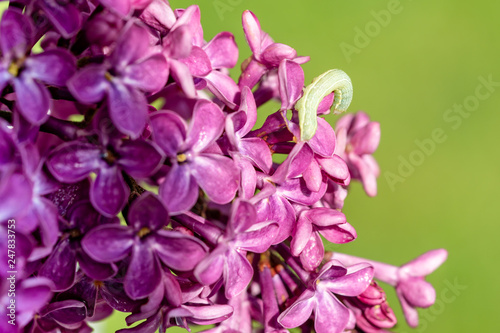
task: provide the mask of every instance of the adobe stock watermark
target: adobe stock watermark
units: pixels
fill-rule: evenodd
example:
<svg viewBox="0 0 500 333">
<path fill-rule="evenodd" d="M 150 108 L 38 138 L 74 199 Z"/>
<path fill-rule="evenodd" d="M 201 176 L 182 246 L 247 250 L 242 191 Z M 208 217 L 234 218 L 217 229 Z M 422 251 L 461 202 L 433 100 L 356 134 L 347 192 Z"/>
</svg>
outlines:
<svg viewBox="0 0 500 333">
<path fill-rule="evenodd" d="M 468 286 L 460 284 L 457 277 L 453 281 L 453 283 L 448 280 L 445 280 L 444 283 L 446 287 L 436 294 L 436 300 L 434 304 L 429 308 L 419 312 L 419 323 L 418 327 L 414 329 L 410 332 L 405 332 L 403 331 L 399 333 L 422 333 L 426 331 L 430 323 L 434 322 L 445 310 L 448 305 L 456 301 L 457 299 Z"/>
<path fill-rule="evenodd" d="M 221 21 L 223 21 L 224 17 L 227 12 L 231 12 L 239 5 L 243 3 L 243 0 L 214 0 L 213 3 L 214 8 L 217 14 Z"/>
<path fill-rule="evenodd" d="M 362 50 L 369 46 L 373 39 L 380 35 L 382 29 L 387 27 L 391 23 L 393 16 L 401 13 L 404 8 L 400 0 L 389 0 L 386 6 L 386 9 L 382 9 L 377 11 L 373 10 L 370 13 L 373 19 L 368 22 L 361 29 L 358 25 L 354 29 L 355 34 L 352 44 L 345 42 L 340 43 L 339 46 L 347 62 L 350 63 L 354 54 L 360 54 Z"/>
<path fill-rule="evenodd" d="M 439 127 L 432 130 L 429 136 L 423 139 L 418 139 L 414 141 L 416 148 L 407 155 L 399 155 L 398 158 L 399 163 L 395 172 L 388 171 L 384 172 L 384 176 L 388 184 L 391 191 L 395 191 L 397 184 L 402 183 L 415 172 L 416 168 L 422 165 L 428 157 L 435 152 L 438 145 L 444 143 L 448 138 L 445 128 Z M 461 104 L 455 104 L 450 108 L 444 111 L 443 116 L 444 121 L 452 130 L 456 130 L 460 128 L 464 120 L 470 117 L 474 111 L 478 109 L 481 103 L 491 97 L 497 87 L 500 87 L 500 82 L 493 81 L 491 74 L 486 77 L 480 75 L 478 78 L 479 83 L 474 90 L 474 93 L 466 97 Z"/>
</svg>

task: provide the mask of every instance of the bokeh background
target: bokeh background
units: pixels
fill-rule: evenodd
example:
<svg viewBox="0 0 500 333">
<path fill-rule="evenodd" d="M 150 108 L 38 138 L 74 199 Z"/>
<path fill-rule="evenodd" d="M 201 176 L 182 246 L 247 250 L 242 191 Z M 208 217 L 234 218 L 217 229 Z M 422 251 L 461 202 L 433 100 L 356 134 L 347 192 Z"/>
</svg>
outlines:
<svg viewBox="0 0 500 333">
<path fill-rule="evenodd" d="M 430 249 L 445 248 L 449 251 L 448 261 L 428 278 L 437 290 L 437 302 L 433 307 L 420 311 L 421 327 L 412 331 L 430 333 L 496 331 L 498 318 L 500 233 L 500 161 L 498 128 L 500 124 L 500 40 L 498 34 L 500 30 L 500 2 L 483 0 L 473 2 L 461 0 L 375 0 L 365 1 L 205 0 L 200 3 L 205 39 L 209 40 L 220 31 L 232 31 L 240 48 L 240 63 L 251 54 L 241 29 L 241 13 L 246 9 L 252 10 L 259 18 L 263 29 L 277 41 L 294 47 L 300 55 L 310 55 L 311 61 L 303 66 L 307 84 L 316 76 L 331 68 L 343 69 L 351 78 L 354 88 L 354 98 L 349 111 L 365 110 L 375 121 L 381 122 L 382 138 L 376 156 L 381 168 L 378 197 L 368 198 L 359 184 L 353 184 L 344 211 L 358 233 L 358 239 L 350 245 L 335 246 L 330 249 L 400 265 Z M 396 332 L 411 332 L 404 322 L 395 294 L 391 288 L 386 288 L 391 305 L 400 319 Z M 97 332 L 111 332 L 124 326 L 123 316 L 115 316 L 97 326 Z M 195 2 L 171 0 L 172 8 L 185 8 Z M 278 104 L 260 109 L 261 122 Z M 336 117 L 331 115 L 326 118 L 334 124 Z M 181 332 L 185 330 L 173 328 L 167 332 Z"/>
</svg>

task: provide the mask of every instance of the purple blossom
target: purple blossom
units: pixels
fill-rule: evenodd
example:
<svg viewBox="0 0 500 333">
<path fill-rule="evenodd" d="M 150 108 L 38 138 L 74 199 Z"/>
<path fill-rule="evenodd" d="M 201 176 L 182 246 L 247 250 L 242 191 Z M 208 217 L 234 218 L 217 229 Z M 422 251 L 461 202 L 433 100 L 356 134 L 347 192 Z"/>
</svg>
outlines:
<svg viewBox="0 0 500 333">
<path fill-rule="evenodd" d="M 160 186 L 159 193 L 172 214 L 179 213 L 191 209 L 198 197 L 198 186 L 202 188 L 210 199 L 216 203 L 223 204 L 230 202 L 234 197 L 238 188 L 239 173 L 234 163 L 230 158 L 213 153 L 204 151 L 218 139 L 222 133 L 224 124 L 224 115 L 218 106 L 209 101 L 199 100 L 194 107 L 192 119 L 189 124 L 176 113 L 169 111 L 161 111 L 151 115 L 151 122 L 154 140 L 162 149 L 171 164 L 171 168 Z"/>
<path fill-rule="evenodd" d="M 9 9 L 4 12 L 0 25 L 0 46 L 2 53 L 2 58 L 0 62 L 0 92 L 10 83 L 16 92 L 16 100 L 19 111 L 31 124 L 40 125 L 47 120 L 51 101 L 49 91 L 43 83 L 63 87 L 75 71 L 75 60 L 70 53 L 62 49 L 52 49 L 38 54 L 30 55 L 31 47 L 35 44 L 34 36 L 35 32 L 31 20 L 16 9 Z"/>
<path fill-rule="evenodd" d="M 166 83 L 168 76 L 168 69 L 166 60 L 160 53 L 152 53 L 149 43 L 148 33 L 146 29 L 135 21 L 129 21 L 118 38 L 115 48 L 103 64 L 92 64 L 77 72 L 68 82 L 68 87 L 73 95 L 82 103 L 90 104 L 99 102 L 106 96 L 111 120 L 120 131 L 134 139 L 138 138 L 146 126 L 147 118 L 147 102 L 143 92 L 153 93 L 161 89 Z"/>
<path fill-rule="evenodd" d="M 304 323 L 311 315 L 314 310 L 315 318 L 315 329 L 317 333 L 338 332 L 342 332 L 347 325 L 349 320 L 349 311 L 337 298 L 334 294 L 353 297 L 362 293 L 369 285 L 373 276 L 373 268 L 367 264 L 359 264 L 347 267 L 336 260 L 331 260 L 325 264 L 318 274 L 316 278 L 309 283 L 308 287 L 293 304 L 284 311 L 278 318 L 278 322 L 286 328 L 292 328 L 297 327 Z"/>
<path fill-rule="evenodd" d="M 117 262 L 124 259 L 130 255 L 130 263 L 124 281 L 125 291 L 130 298 L 137 299 L 146 297 L 152 293 L 160 281 L 161 275 L 161 266 L 160 261 L 172 269 L 186 271 L 192 270 L 205 254 L 206 250 L 205 245 L 193 237 L 186 236 L 180 233 L 163 229 L 168 221 L 168 211 L 160 200 L 154 195 L 149 192 L 140 197 L 133 203 L 128 212 L 128 220 L 129 226 L 115 225 L 102 225 L 95 228 L 88 233 L 82 241 L 82 247 L 91 258 L 99 262 L 108 263 Z"/>
<path fill-rule="evenodd" d="M 205 258 L 198 264 L 193 273 L 199 282 L 207 285 L 215 283 L 222 275 L 225 286 L 225 294 L 228 299 L 236 296 L 242 292 L 248 285 L 253 275 L 253 268 L 245 256 L 247 251 L 261 253 L 266 251 L 273 242 L 278 230 L 277 224 L 271 221 L 261 222 L 257 221 L 257 213 L 253 205 L 248 202 L 242 200 L 234 203 L 225 233 L 218 238 L 216 248 Z"/>
</svg>

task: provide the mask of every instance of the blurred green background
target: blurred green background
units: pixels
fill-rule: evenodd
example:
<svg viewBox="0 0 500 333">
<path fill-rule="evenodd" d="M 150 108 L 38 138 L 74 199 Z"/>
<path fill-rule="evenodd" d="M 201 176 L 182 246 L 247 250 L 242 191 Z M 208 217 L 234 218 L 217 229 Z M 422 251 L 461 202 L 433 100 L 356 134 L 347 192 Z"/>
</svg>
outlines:
<svg viewBox="0 0 500 333">
<path fill-rule="evenodd" d="M 486 331 L 496 331 L 500 269 L 496 262 L 499 252 L 499 236 L 500 162 L 498 140 L 500 90 L 499 1 L 430 0 L 310 1 L 286 1 L 216 0 L 200 2 L 205 40 L 224 30 L 233 32 L 240 47 L 240 62 L 251 54 L 241 29 L 241 13 L 246 9 L 252 10 L 259 18 L 262 28 L 277 41 L 294 47 L 300 55 L 311 55 L 311 61 L 304 66 L 307 84 L 316 76 L 331 68 L 343 69 L 351 78 L 354 88 L 354 98 L 349 111 L 365 110 L 375 121 L 381 122 L 382 138 L 376 157 L 381 167 L 378 197 L 368 198 L 359 184 L 353 184 L 344 211 L 358 233 L 358 240 L 348 245 L 329 247 L 331 249 L 399 265 L 431 249 L 444 247 L 449 251 L 448 261 L 428 278 L 437 290 L 437 302 L 432 308 L 420 311 L 421 327 L 412 331 L 432 333 Z M 404 322 L 395 294 L 391 288 L 386 288 L 391 305 L 400 319 L 395 332 L 411 332 Z M 123 315 L 98 325 L 98 332 L 110 332 L 123 327 Z M 172 8 L 186 8 L 194 1 L 172 1 Z M 277 105 L 271 105 L 261 111 L 261 122 Z M 334 124 L 336 117 L 331 115 L 326 118 Z M 167 332 L 180 332 L 184 330 L 174 328 Z M 484 80 L 494 82 L 485 86 Z"/>
</svg>

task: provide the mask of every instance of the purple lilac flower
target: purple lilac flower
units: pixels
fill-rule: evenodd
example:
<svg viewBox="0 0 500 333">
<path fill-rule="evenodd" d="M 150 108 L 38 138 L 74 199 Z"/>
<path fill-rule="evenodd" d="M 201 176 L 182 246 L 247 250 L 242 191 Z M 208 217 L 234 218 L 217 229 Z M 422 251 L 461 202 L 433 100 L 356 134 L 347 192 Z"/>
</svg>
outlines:
<svg viewBox="0 0 500 333">
<path fill-rule="evenodd" d="M 239 172 L 230 158 L 209 152 L 203 152 L 220 137 L 224 126 L 224 115 L 217 105 L 209 101 L 199 100 L 194 107 L 192 118 L 189 124 L 176 113 L 169 111 L 160 111 L 151 115 L 151 123 L 155 142 L 161 147 L 171 164 L 171 168 L 167 175 L 160 185 L 159 193 L 172 214 L 179 213 L 191 209 L 198 197 L 198 186 L 202 188 L 210 199 L 216 203 L 223 204 L 230 202 L 234 197 L 238 187 Z"/>
<path fill-rule="evenodd" d="M 380 173 L 378 165 L 372 155 L 377 148 L 380 140 L 380 126 L 378 122 L 371 122 L 368 116 L 363 112 L 359 112 L 355 115 L 348 114 L 344 116 L 337 121 L 336 126 L 338 141 L 338 145 L 335 152 L 342 157 L 347 163 L 352 178 L 360 180 L 366 193 L 371 196 L 375 196 L 377 192 L 377 186 L 376 179 Z"/>
<path fill-rule="evenodd" d="M 417 307 L 426 308 L 434 304 L 436 298 L 436 294 L 432 285 L 425 280 L 425 276 L 431 273 L 441 265 L 447 259 L 447 251 L 443 249 L 436 249 L 428 252 L 399 267 L 379 262 L 364 259 L 336 252 L 332 254 L 332 258 L 339 260 L 346 264 L 352 264 L 360 262 L 366 262 L 373 266 L 375 271 L 374 277 L 395 287 L 399 299 L 406 319 L 409 326 L 416 327 L 418 324 L 418 318 Z"/>
<path fill-rule="evenodd" d="M 30 55 L 30 51 L 35 42 L 34 37 L 35 32 L 31 20 L 16 9 L 9 9 L 4 12 L 0 25 L 0 46 L 2 53 L 0 64 L 0 91 L 4 89 L 8 83 L 12 85 L 16 93 L 16 100 L 19 111 L 32 124 L 39 125 L 47 120 L 51 101 L 48 89 L 43 83 L 63 87 L 75 71 L 75 59 L 70 53 L 62 49 L 52 49 L 39 54 Z"/>
<path fill-rule="evenodd" d="M 373 268 L 367 264 L 359 264 L 347 267 L 337 260 L 332 260 L 325 264 L 316 277 L 308 284 L 308 288 L 301 294 L 299 298 L 278 317 L 278 322 L 286 328 L 292 328 L 297 327 L 304 323 L 310 316 L 314 310 L 315 316 L 315 323 L 314 325 L 316 332 L 321 333 L 342 332 L 347 325 L 349 320 L 349 310 L 336 298 L 334 294 L 338 294 L 344 296 L 357 296 L 363 292 L 369 285 L 373 276 Z"/>
<path fill-rule="evenodd" d="M 130 298 L 137 299 L 146 297 L 152 293 L 160 281 L 161 275 L 161 266 L 160 261 L 172 269 L 186 271 L 192 270 L 205 254 L 206 248 L 204 244 L 195 238 L 184 235 L 180 233 L 163 229 L 168 222 L 168 211 L 161 201 L 154 195 L 149 192 L 140 197 L 133 203 L 128 212 L 128 220 L 129 226 L 115 225 L 101 225 L 88 232 L 82 241 L 82 248 L 91 258 L 99 262 L 108 263 L 117 262 L 131 255 L 131 260 L 124 281 L 125 291 Z"/>
<path fill-rule="evenodd" d="M 96 172 L 96 177 L 90 188 L 90 199 L 94 207 L 102 214 L 109 217 L 114 216 L 122 210 L 128 199 L 130 191 L 122 175 L 122 171 L 133 177 L 146 178 L 155 172 L 160 166 L 164 158 L 160 150 L 153 142 L 140 139 L 134 141 L 119 138 L 113 132 L 107 133 L 100 127 L 98 132 L 100 136 L 99 145 L 89 141 L 81 139 L 64 143 L 52 151 L 48 158 L 47 165 L 53 176 L 60 181 L 66 183 L 75 183 L 84 179 L 92 172 Z M 104 123 L 98 122 L 98 126 L 106 123 L 103 117 Z"/>
<path fill-rule="evenodd" d="M 134 139 L 138 138 L 146 126 L 147 118 L 147 102 L 143 92 L 153 93 L 159 90 L 165 85 L 168 75 L 168 68 L 165 58 L 160 53 L 152 53 L 149 43 L 148 33 L 146 29 L 137 22 L 131 20 L 124 28 L 112 53 L 105 60 L 103 64 L 92 64 L 77 72 L 68 82 L 68 87 L 73 95 L 82 103 L 90 104 L 100 102 L 106 95 L 110 118 L 120 131 Z"/>
</svg>

